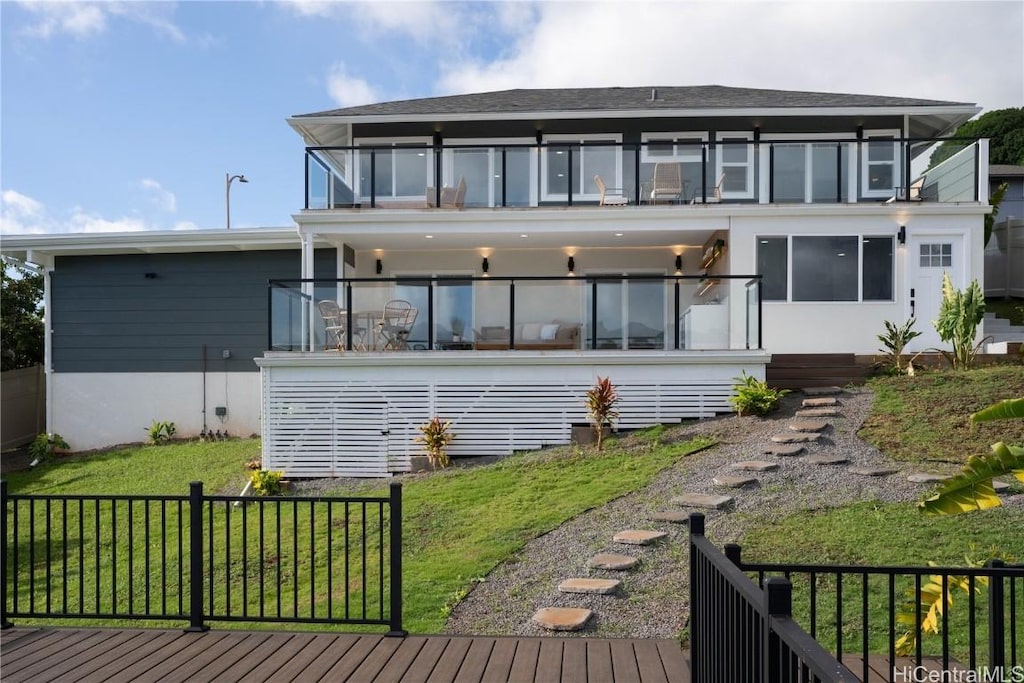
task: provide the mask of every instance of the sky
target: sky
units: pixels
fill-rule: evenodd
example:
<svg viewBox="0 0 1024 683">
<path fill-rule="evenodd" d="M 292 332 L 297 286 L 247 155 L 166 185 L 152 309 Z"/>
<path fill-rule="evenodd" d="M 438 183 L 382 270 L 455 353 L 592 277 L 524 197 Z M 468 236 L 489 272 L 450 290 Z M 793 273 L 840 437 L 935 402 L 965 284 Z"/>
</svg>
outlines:
<svg viewBox="0 0 1024 683">
<path fill-rule="evenodd" d="M 691 2 L 318 2 L 308 1 L 61 2 L 0 0 L 0 234 L 103 232 L 133 230 L 224 229 L 226 174 L 244 174 L 250 182 L 231 186 L 231 227 L 290 227 L 303 202 L 303 140 L 285 122 L 289 116 L 379 101 L 529 87 L 644 86 L 710 85 L 900 96 L 975 103 L 985 111 L 1024 106 L 1024 0 L 972 1 L 834 1 L 792 2 L 713 0 Z"/>
</svg>

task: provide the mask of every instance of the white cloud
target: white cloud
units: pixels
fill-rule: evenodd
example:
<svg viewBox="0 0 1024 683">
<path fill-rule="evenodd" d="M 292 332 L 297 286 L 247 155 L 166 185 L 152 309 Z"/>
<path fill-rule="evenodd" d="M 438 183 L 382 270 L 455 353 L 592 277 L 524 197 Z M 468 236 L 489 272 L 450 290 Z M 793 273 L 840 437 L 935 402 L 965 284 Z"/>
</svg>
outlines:
<svg viewBox="0 0 1024 683">
<path fill-rule="evenodd" d="M 910 2 L 749 2 L 552 3 L 532 5 L 533 13 L 497 4 L 493 26 L 506 29 L 507 47 L 493 58 L 442 62 L 438 90 L 443 93 L 477 92 L 513 88 L 717 84 L 742 87 L 887 95 L 974 102 L 990 109 L 1024 105 L 1024 49 L 1020 40 L 1020 27 L 1024 21 L 1024 4 L 994 1 L 929 3 Z"/>
<path fill-rule="evenodd" d="M 175 230 L 198 230 L 198 225 L 191 221 L 180 221 L 175 223 L 172 229 Z"/>
<path fill-rule="evenodd" d="M 157 228 L 138 217 L 127 217 L 111 220 L 76 206 L 63 218 L 54 217 L 41 202 L 14 190 L 5 190 L 0 197 L 0 234 L 36 234 L 113 232 L 149 230 Z"/>
<path fill-rule="evenodd" d="M 420 45 L 447 49 L 460 42 L 466 31 L 476 30 L 468 19 L 474 13 L 470 5 L 442 0 L 372 0 L 357 2 L 346 2 L 326 0 L 287 0 L 282 5 L 301 17 L 332 20 L 343 24 L 349 35 L 367 43 L 375 43 L 384 37 L 391 37 L 397 33 L 411 39 Z"/>
<path fill-rule="evenodd" d="M 150 26 L 157 32 L 178 42 L 185 42 L 186 36 L 171 18 L 176 8 L 174 2 L 54 2 L 47 0 L 20 0 L 19 5 L 34 17 L 35 21 L 20 31 L 22 35 L 47 39 L 64 33 L 78 39 L 85 39 L 104 33 L 107 29 L 111 18 L 115 17 Z"/>
<path fill-rule="evenodd" d="M 341 107 L 348 107 L 376 102 L 380 100 L 377 92 L 367 81 L 349 74 L 344 63 L 338 62 L 331 67 L 327 77 L 327 86 L 330 97 Z"/>
<path fill-rule="evenodd" d="M 177 209 L 176 198 L 175 194 L 163 188 L 157 180 L 149 179 L 144 179 L 140 181 L 140 185 L 150 196 L 151 201 L 162 210 L 167 212 L 174 213 Z"/>
</svg>

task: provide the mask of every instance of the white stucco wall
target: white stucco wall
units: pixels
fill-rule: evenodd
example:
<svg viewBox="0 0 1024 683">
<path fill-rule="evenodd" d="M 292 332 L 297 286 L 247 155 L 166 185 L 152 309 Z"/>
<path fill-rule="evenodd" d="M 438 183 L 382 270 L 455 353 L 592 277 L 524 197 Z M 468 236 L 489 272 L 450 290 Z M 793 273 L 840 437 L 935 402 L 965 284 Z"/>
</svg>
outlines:
<svg viewBox="0 0 1024 683">
<path fill-rule="evenodd" d="M 201 373 L 53 373 L 53 391 L 50 401 L 50 431 L 61 434 L 75 451 L 102 448 L 117 444 L 147 441 L 147 428 L 154 420 L 175 422 L 178 437 L 197 437 L 203 427 L 203 378 Z M 207 427 L 214 431 L 226 431 L 232 436 L 248 437 L 260 433 L 260 406 L 261 394 L 259 373 L 211 373 L 206 377 Z M 223 421 L 215 415 L 215 406 L 227 406 L 227 416 Z"/>
</svg>

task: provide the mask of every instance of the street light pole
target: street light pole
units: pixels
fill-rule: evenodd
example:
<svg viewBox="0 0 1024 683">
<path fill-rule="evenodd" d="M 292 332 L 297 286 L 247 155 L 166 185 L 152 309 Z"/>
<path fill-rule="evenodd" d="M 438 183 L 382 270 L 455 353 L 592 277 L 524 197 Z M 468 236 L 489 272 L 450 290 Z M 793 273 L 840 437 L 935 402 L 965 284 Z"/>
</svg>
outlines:
<svg viewBox="0 0 1024 683">
<path fill-rule="evenodd" d="M 226 229 L 230 229 L 231 225 L 230 196 L 231 185 L 234 180 L 237 180 L 242 183 L 248 183 L 248 181 L 243 174 L 229 175 L 231 174 L 225 173 L 226 183 Z"/>
</svg>

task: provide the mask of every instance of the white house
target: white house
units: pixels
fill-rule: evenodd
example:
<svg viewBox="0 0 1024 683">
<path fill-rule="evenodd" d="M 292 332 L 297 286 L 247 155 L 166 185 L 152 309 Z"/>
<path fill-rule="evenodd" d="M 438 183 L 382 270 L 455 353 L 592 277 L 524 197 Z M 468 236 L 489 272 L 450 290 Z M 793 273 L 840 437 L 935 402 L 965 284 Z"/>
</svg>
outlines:
<svg viewBox="0 0 1024 683">
<path fill-rule="evenodd" d="M 454 421 L 453 456 L 504 452 L 569 441 L 572 425 L 587 422 L 581 396 L 598 376 L 610 376 L 624 397 L 622 425 L 630 427 L 725 412 L 734 378 L 744 372 L 763 378 L 772 354 L 873 354 L 885 320 L 920 319 L 915 349 L 941 345 L 932 328 L 944 271 L 962 288 L 983 270 L 982 219 L 988 210 L 987 141 L 964 141 L 962 152 L 921 176 L 912 174 L 913 160 L 980 110 L 974 104 L 890 97 L 699 86 L 505 91 L 382 103 L 292 117 L 288 122 L 306 142 L 306 195 L 293 230 L 205 231 L 152 235 L 8 237 L 3 252 L 41 264 L 49 271 L 50 427 L 81 448 L 137 439 L 151 419 L 174 419 L 183 433 L 222 428 L 233 434 L 262 433 L 265 465 L 296 476 L 328 474 L 383 475 L 408 468 L 419 426 L 434 415 Z M 415 311 L 412 321 L 383 320 L 388 303 L 399 299 Z"/>
</svg>

